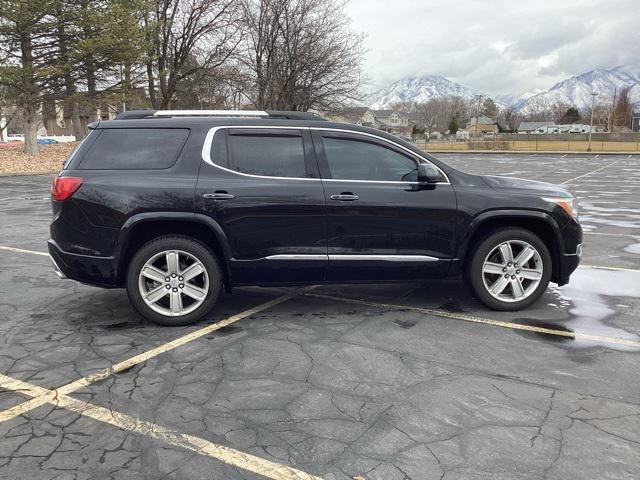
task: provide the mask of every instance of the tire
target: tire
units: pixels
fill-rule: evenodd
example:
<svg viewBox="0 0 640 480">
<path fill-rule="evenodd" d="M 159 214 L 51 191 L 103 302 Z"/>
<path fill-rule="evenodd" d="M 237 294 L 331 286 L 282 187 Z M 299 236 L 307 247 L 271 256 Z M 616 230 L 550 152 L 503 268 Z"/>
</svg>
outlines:
<svg viewBox="0 0 640 480">
<path fill-rule="evenodd" d="M 219 297 L 223 281 L 222 272 L 218 260 L 213 252 L 203 244 L 189 237 L 176 235 L 166 235 L 153 240 L 142 246 L 133 256 L 128 266 L 126 286 L 130 301 L 135 309 L 146 319 L 158 325 L 167 326 L 180 326 L 194 323 L 205 317 L 215 305 Z"/>
<path fill-rule="evenodd" d="M 485 305 L 494 310 L 505 311 L 516 311 L 527 307 L 537 301 L 547 288 L 552 274 L 552 261 L 548 248 L 540 238 L 531 231 L 520 228 L 504 228 L 492 232 L 477 243 L 466 273 L 468 282 L 477 296 Z M 526 260 L 523 267 L 522 260 Z M 520 263 L 516 262 L 520 257 Z"/>
</svg>

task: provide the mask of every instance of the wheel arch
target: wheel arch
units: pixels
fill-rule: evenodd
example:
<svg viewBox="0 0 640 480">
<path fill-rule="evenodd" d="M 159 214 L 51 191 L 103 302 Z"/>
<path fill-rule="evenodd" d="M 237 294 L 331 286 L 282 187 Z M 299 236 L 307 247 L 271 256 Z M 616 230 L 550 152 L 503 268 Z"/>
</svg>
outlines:
<svg viewBox="0 0 640 480">
<path fill-rule="evenodd" d="M 549 250 L 552 261 L 552 273 L 551 280 L 557 282 L 561 277 L 561 234 L 560 229 L 555 220 L 546 212 L 515 210 L 497 210 L 483 213 L 474 218 L 467 228 L 466 235 L 462 238 L 457 252 L 464 272 L 473 255 L 474 247 L 483 238 L 497 229 L 512 227 L 527 229 L 540 237 Z"/>
<path fill-rule="evenodd" d="M 201 242 L 211 249 L 218 258 L 223 269 L 225 290 L 231 292 L 231 271 L 229 266 L 230 250 L 227 238 L 219 224 L 209 217 L 201 214 L 174 212 L 154 212 L 152 213 L 143 213 L 132 216 L 121 227 L 117 245 L 115 250 L 118 258 L 118 281 L 123 285 L 125 281 L 127 267 L 135 252 L 143 245 L 155 238 L 165 235 L 176 234 L 189 236 Z"/>
</svg>

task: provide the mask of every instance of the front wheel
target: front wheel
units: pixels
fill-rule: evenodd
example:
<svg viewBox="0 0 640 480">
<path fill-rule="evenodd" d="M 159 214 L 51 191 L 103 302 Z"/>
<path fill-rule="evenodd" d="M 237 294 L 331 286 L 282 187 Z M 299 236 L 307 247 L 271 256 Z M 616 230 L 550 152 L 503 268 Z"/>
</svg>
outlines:
<svg viewBox="0 0 640 480">
<path fill-rule="evenodd" d="M 217 300 L 222 287 L 222 273 L 215 255 L 204 245 L 188 237 L 172 235 L 158 238 L 147 243 L 136 252 L 129 265 L 127 276 L 127 290 L 131 303 L 142 316 L 154 323 L 166 326 L 186 325 L 197 322 L 210 312 Z"/>
<path fill-rule="evenodd" d="M 539 237 L 530 231 L 519 228 L 505 228 L 497 231 L 487 236 L 477 245 L 467 272 L 468 279 L 479 299 L 486 305 L 495 310 L 514 311 L 526 308 L 537 300 L 546 290 L 551 277 L 552 263 L 549 250 Z"/>
</svg>

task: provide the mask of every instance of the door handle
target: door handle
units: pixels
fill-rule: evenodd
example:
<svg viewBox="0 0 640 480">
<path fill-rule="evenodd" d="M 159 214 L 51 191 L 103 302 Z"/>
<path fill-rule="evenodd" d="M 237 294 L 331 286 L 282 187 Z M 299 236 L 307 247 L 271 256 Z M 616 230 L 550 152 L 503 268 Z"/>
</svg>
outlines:
<svg viewBox="0 0 640 480">
<path fill-rule="evenodd" d="M 217 191 L 214 193 L 207 193 L 203 194 L 204 199 L 222 200 L 233 199 L 234 195 L 230 194 L 225 191 Z"/>
<path fill-rule="evenodd" d="M 350 192 L 343 192 L 340 194 L 335 194 L 330 196 L 331 201 L 332 200 L 341 201 L 354 201 L 359 199 L 359 196 L 354 194 Z"/>
</svg>

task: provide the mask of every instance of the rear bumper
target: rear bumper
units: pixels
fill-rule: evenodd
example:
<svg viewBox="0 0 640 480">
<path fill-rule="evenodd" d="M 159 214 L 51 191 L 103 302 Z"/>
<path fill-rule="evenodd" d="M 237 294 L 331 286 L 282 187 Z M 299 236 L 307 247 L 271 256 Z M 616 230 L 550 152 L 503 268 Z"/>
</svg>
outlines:
<svg viewBox="0 0 640 480">
<path fill-rule="evenodd" d="M 48 242 L 48 248 L 56 273 L 59 277 L 72 279 L 86 284 L 101 287 L 112 288 L 121 286 L 121 282 L 118 275 L 117 267 L 117 263 L 113 257 L 99 257 L 66 252 L 60 248 L 56 242 L 50 239 Z"/>
</svg>

